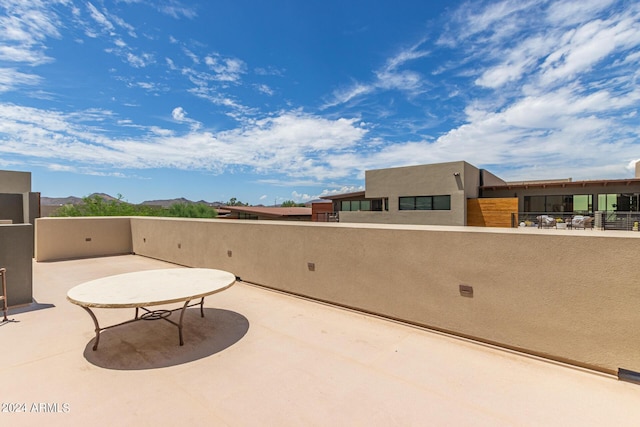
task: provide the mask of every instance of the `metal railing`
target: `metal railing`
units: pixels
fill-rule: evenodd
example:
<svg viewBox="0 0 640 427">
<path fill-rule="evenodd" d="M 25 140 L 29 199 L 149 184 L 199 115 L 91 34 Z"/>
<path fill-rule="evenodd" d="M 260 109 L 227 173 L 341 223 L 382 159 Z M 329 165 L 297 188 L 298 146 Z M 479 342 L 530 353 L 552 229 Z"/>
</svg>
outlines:
<svg viewBox="0 0 640 427">
<path fill-rule="evenodd" d="M 339 222 L 339 216 L 338 212 L 319 212 L 321 213 L 316 213 L 314 218 L 313 219 L 314 221 L 319 222 Z"/>
<path fill-rule="evenodd" d="M 528 227 L 545 228 L 549 227 L 558 228 L 572 228 L 576 225 L 575 216 L 588 216 L 593 219 L 587 227 L 602 230 L 638 231 L 640 223 L 640 212 L 600 211 L 595 212 L 520 212 L 512 214 L 512 227 Z M 545 216 L 553 218 L 556 222 L 551 225 L 539 220 L 540 216 Z M 567 224 L 564 226 L 559 226 L 559 224 Z"/>
<path fill-rule="evenodd" d="M 640 222 L 640 212 L 616 212 L 606 211 L 604 212 L 596 212 L 601 215 L 600 228 L 604 230 L 638 231 Z"/>
</svg>

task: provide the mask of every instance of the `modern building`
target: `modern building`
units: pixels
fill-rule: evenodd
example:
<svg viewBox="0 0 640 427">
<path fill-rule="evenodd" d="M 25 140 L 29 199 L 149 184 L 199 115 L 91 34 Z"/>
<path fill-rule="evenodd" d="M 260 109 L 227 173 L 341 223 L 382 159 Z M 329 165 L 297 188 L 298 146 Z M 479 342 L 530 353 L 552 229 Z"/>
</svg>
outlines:
<svg viewBox="0 0 640 427">
<path fill-rule="evenodd" d="M 521 219 L 549 213 L 556 216 L 591 215 L 601 211 L 603 220 L 613 223 L 626 221 L 626 214 L 640 211 L 640 168 L 636 166 L 636 177 L 627 179 L 574 181 L 570 178 L 562 179 L 515 182 L 507 182 L 486 170 L 478 168 L 464 161 L 373 170 L 365 172 L 365 191 L 324 197 L 333 201 L 334 211 L 342 222 L 441 225 L 515 226 Z"/>
<path fill-rule="evenodd" d="M 40 193 L 31 191 L 31 172 L 10 171 L 0 170 L 0 221 L 16 224 L 24 224 L 29 223 L 34 224 L 36 218 L 40 217 Z"/>
<path fill-rule="evenodd" d="M 0 268 L 6 268 L 7 284 L 7 301 L 10 306 L 29 304 L 32 299 L 32 260 L 34 249 L 34 226 L 36 218 L 40 217 L 40 193 L 31 192 L 31 173 L 14 171 L 0 171 L 0 243 Z"/>
</svg>

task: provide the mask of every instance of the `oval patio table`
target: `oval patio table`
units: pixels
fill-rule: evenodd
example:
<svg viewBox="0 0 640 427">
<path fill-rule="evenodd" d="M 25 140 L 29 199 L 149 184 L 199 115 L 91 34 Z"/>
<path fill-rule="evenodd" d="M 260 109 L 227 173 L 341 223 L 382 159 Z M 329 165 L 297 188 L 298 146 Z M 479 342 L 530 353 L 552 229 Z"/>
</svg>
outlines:
<svg viewBox="0 0 640 427">
<path fill-rule="evenodd" d="M 97 350 L 101 331 L 141 320 L 164 320 L 178 327 L 180 346 L 184 344 L 182 332 L 184 315 L 187 308 L 200 305 L 201 317 L 204 317 L 203 303 L 206 296 L 225 290 L 234 284 L 237 279 L 232 273 L 220 270 L 199 268 L 175 268 L 170 269 L 151 270 L 128 273 L 105 277 L 80 284 L 68 291 L 67 298 L 71 303 L 78 305 L 87 311 L 94 322 L 96 335 L 93 351 Z M 100 327 L 97 319 L 91 308 L 135 308 L 135 318 L 127 321 L 104 327 Z M 145 307 L 169 304 L 183 302 L 183 307 L 170 310 L 150 310 Z M 171 312 L 181 310 L 179 322 L 174 322 L 168 318 Z M 139 317 L 139 309 L 146 311 Z M 196 299 L 201 300 L 193 304 L 189 304 Z"/>
</svg>

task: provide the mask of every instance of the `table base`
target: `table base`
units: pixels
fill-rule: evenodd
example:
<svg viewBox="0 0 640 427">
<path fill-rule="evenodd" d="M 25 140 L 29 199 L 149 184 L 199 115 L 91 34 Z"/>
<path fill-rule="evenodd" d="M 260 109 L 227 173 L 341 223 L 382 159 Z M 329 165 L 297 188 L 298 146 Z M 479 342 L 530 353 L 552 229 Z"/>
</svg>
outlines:
<svg viewBox="0 0 640 427">
<path fill-rule="evenodd" d="M 201 317 L 204 317 L 203 302 L 204 304 L 204 297 L 202 297 L 199 303 L 190 304 L 191 300 L 187 300 L 182 307 L 171 310 L 150 310 L 144 307 L 136 307 L 135 318 L 121 323 L 104 327 L 100 327 L 96 316 L 90 308 L 85 306 L 81 306 L 89 313 L 94 323 L 96 336 L 93 351 L 96 351 L 98 346 L 101 332 L 113 328 L 135 322 L 145 320 L 164 320 L 172 324 L 178 328 L 179 334 L 179 342 L 180 346 L 184 345 L 182 328 L 183 330 L 183 320 L 185 312 L 187 308 L 199 305 Z M 177 323 L 168 318 L 172 313 L 179 310 L 181 310 L 179 322 Z M 140 308 L 146 312 L 139 316 L 139 310 Z"/>
</svg>

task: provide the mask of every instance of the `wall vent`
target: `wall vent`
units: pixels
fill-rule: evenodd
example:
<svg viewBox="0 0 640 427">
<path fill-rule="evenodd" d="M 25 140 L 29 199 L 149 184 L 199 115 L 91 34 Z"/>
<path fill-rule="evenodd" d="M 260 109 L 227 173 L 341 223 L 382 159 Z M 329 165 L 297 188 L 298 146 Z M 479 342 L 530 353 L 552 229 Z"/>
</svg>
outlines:
<svg viewBox="0 0 640 427">
<path fill-rule="evenodd" d="M 469 285 L 460 284 L 459 287 L 459 291 L 461 296 L 465 297 L 469 297 L 472 298 L 473 296 L 473 287 Z"/>
</svg>

